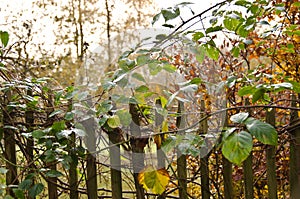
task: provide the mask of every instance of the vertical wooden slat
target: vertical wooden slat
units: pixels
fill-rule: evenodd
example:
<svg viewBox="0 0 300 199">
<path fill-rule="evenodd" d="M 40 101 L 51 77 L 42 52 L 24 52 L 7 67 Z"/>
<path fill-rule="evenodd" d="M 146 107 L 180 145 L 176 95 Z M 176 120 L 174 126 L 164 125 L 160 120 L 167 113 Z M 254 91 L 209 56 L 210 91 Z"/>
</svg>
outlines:
<svg viewBox="0 0 300 199">
<path fill-rule="evenodd" d="M 34 173 L 34 165 L 32 161 L 33 161 L 34 157 L 33 151 L 34 147 L 34 141 L 32 137 L 30 137 L 26 139 L 26 154 L 27 162 L 29 165 L 29 170 L 28 174 L 33 173 Z M 32 131 L 33 130 L 34 122 L 34 113 L 31 107 L 28 107 L 26 111 L 25 112 L 25 119 L 28 133 Z M 30 96 L 33 94 L 31 89 L 28 89 L 27 91 L 27 95 Z M 35 199 L 32 197 L 28 196 L 29 199 Z M 33 180 L 33 185 L 34 183 L 34 177 Z"/>
<path fill-rule="evenodd" d="M 135 185 L 136 191 L 136 198 L 139 199 L 144 199 L 145 195 L 143 187 L 139 184 L 138 179 L 138 174 L 144 167 L 144 148 L 146 144 L 144 142 L 146 141 L 141 138 L 140 123 L 139 112 L 136 104 L 129 104 L 129 111 L 132 117 L 132 121 L 130 125 L 130 129 L 131 133 L 130 143 L 132 148 L 132 164 L 133 168 Z"/>
<path fill-rule="evenodd" d="M 178 149 L 177 151 L 177 172 L 178 178 L 179 194 L 179 198 L 186 199 L 188 198 L 187 191 L 187 168 L 186 155 L 182 154 Z M 178 129 L 182 129 L 185 128 L 186 124 L 185 118 L 182 114 L 182 113 L 184 110 L 184 103 L 180 101 L 178 101 L 178 111 L 177 109 L 178 116 L 176 120 L 176 125 Z M 179 130 L 177 134 L 181 135 L 185 132 L 183 132 Z"/>
<path fill-rule="evenodd" d="M 122 187 L 121 168 L 121 160 L 120 145 L 114 145 L 115 144 L 119 143 L 120 140 L 119 137 L 121 133 L 121 130 L 116 128 L 108 132 L 109 135 L 110 145 L 113 145 L 113 146 L 114 147 L 110 147 L 109 154 L 110 152 L 110 161 L 111 169 L 110 168 L 111 175 L 111 179 L 112 197 L 114 199 L 118 199 L 122 198 Z"/>
<path fill-rule="evenodd" d="M 56 183 L 57 185 L 57 177 L 49 177 L 47 178 L 48 186 L 48 195 L 49 199 L 57 199 L 58 197 L 58 189 Z M 53 122 L 52 118 L 49 118 L 49 116 L 54 110 L 54 105 L 53 98 L 54 100 L 53 94 L 50 90 L 48 94 L 49 95 L 48 99 L 47 110 L 47 120 L 51 121 L 51 124 L 53 124 Z M 57 166 L 56 161 L 52 161 L 54 162 L 47 162 L 47 167 L 51 170 L 55 171 L 57 170 Z M 54 137 L 52 141 L 55 142 Z"/>
<path fill-rule="evenodd" d="M 300 146 L 300 125 L 295 125 L 299 119 L 298 112 L 299 111 L 293 110 L 291 111 L 291 115 L 290 122 L 292 126 L 294 126 L 290 131 L 291 138 L 290 147 L 290 198 L 292 199 L 299 199 L 300 197 Z M 292 107 L 297 107 L 296 98 L 293 94 L 292 99 Z"/>
<path fill-rule="evenodd" d="M 78 161 L 76 155 L 77 155 L 75 150 L 76 146 L 76 135 L 73 131 L 70 136 L 69 142 L 68 145 L 69 148 L 68 153 L 71 156 L 72 160 L 70 163 L 69 176 L 70 197 L 70 198 L 74 199 L 78 199 L 79 198 L 78 189 L 78 178 L 77 169 Z M 72 111 L 72 100 L 69 100 L 68 103 L 69 103 L 68 108 L 68 112 Z M 68 128 L 71 128 L 71 124 L 69 121 L 67 124 Z"/>
<path fill-rule="evenodd" d="M 13 190 L 12 190 L 11 186 L 14 185 L 18 185 L 17 169 L 16 156 L 16 150 L 15 133 L 13 129 L 5 128 L 4 131 L 3 135 L 4 143 L 4 157 L 7 159 L 6 164 L 6 170 L 7 168 L 6 177 L 6 186 L 7 184 L 6 193 L 9 195 L 14 196 Z M 3 111 L 3 125 L 6 126 L 11 126 L 12 124 L 12 120 L 11 122 L 12 117 L 8 111 L 9 110 L 5 107 Z M 6 104 L 7 106 L 11 99 L 11 91 L 8 91 L 5 96 L 5 106 Z"/>
<path fill-rule="evenodd" d="M 82 123 L 85 128 L 87 136 L 86 135 L 87 150 L 88 148 L 87 157 L 87 169 L 86 167 L 87 173 L 86 185 L 87 184 L 88 199 L 94 199 L 98 198 L 97 189 L 97 172 L 96 158 L 94 153 L 96 150 L 96 138 L 95 134 L 96 126 L 94 118 L 91 116 L 91 117 L 84 121 Z M 91 107 L 92 107 L 92 105 L 91 96 L 88 96 L 87 104 Z M 90 112 L 86 113 L 92 115 L 93 113 Z"/>
<path fill-rule="evenodd" d="M 201 157 L 200 162 L 201 181 L 201 188 L 202 198 L 205 199 L 210 199 L 211 193 L 210 194 L 209 181 L 209 169 L 208 160 L 209 156 L 207 154 L 205 157 Z M 200 124 L 199 129 L 200 134 L 207 134 L 208 130 L 208 124 L 207 120 L 203 120 Z M 206 109 L 204 100 L 201 100 L 201 118 L 203 118 L 206 116 L 205 111 Z"/>
<path fill-rule="evenodd" d="M 232 178 L 232 163 L 223 156 L 222 157 L 223 174 L 224 186 L 224 193 L 225 199 L 233 199 L 234 197 L 233 185 Z M 225 129 L 228 125 L 228 114 L 226 111 L 226 114 L 224 123 L 224 127 Z"/>
<path fill-rule="evenodd" d="M 276 163 L 275 165 L 276 159 L 276 147 L 274 146 L 269 146 L 271 145 L 267 146 L 266 153 L 267 163 L 266 161 L 267 169 L 267 175 L 268 193 L 268 198 L 271 199 L 277 199 L 277 188 L 276 169 Z M 275 110 L 274 108 L 269 111 L 267 111 L 266 120 L 266 122 L 272 125 L 273 126 L 275 126 Z"/>
<path fill-rule="evenodd" d="M 162 149 L 161 151 L 161 144 L 164 140 L 164 135 L 158 135 L 160 140 L 161 140 L 161 143 L 156 145 L 157 149 L 157 161 L 158 161 L 157 165 L 159 169 L 161 168 L 165 168 L 165 155 L 163 151 Z M 155 126 L 156 128 L 160 128 L 163 122 L 163 116 L 161 114 L 160 115 L 156 109 L 155 114 Z M 156 99 L 156 100 L 155 104 L 157 109 L 161 109 L 162 108 L 161 101 L 160 99 Z M 160 131 L 160 129 L 156 129 L 159 131 Z"/>
<path fill-rule="evenodd" d="M 252 161 L 253 157 L 252 150 L 249 155 L 245 161 L 243 163 L 244 179 L 245 195 L 245 199 L 252 199 L 254 198 L 253 185 L 253 175 L 254 175 L 252 167 Z M 249 105 L 250 104 L 248 98 L 245 101 L 245 105 Z M 250 112 L 250 110 L 247 111 Z"/>
</svg>

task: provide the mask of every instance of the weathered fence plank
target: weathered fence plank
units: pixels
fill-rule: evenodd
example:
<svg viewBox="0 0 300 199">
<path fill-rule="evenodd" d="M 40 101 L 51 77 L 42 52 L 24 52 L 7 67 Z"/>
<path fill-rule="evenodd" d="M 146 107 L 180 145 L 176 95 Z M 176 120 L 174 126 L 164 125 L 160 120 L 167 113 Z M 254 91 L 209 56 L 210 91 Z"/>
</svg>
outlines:
<svg viewBox="0 0 300 199">
<path fill-rule="evenodd" d="M 266 151 L 266 156 L 267 160 L 266 164 L 267 170 L 267 176 L 268 194 L 268 198 L 271 199 L 277 199 L 277 186 L 276 167 L 276 163 L 275 165 L 276 159 L 276 148 L 277 147 L 268 145 Z M 266 122 L 272 125 L 273 126 L 275 126 L 275 110 L 274 108 L 269 111 L 267 111 L 266 120 Z"/>
<path fill-rule="evenodd" d="M 182 154 L 181 151 L 177 150 L 177 172 L 178 178 L 179 194 L 179 198 L 186 199 L 188 198 L 187 191 L 187 168 L 186 155 Z M 184 103 L 180 101 L 178 101 L 178 111 L 177 109 L 178 116 L 176 119 L 176 125 L 178 129 L 182 129 L 185 128 L 186 124 L 185 118 L 182 114 L 182 113 L 184 110 Z M 179 135 L 184 133 L 185 132 L 179 131 L 178 132 Z"/>
<path fill-rule="evenodd" d="M 291 136 L 290 147 L 290 198 L 293 199 L 299 199 L 300 197 L 300 191 L 299 193 L 300 187 L 300 129 L 298 111 L 292 109 L 291 113 L 290 124 L 291 128 L 290 128 L 289 132 Z M 297 107 L 296 98 L 293 94 L 292 99 L 292 107 Z"/>
<path fill-rule="evenodd" d="M 200 163 L 201 181 L 201 188 L 202 198 L 205 199 L 210 199 L 211 193 L 210 194 L 209 179 L 209 164 L 208 166 L 209 155 L 206 155 L 205 153 L 205 157 L 201 157 L 200 159 Z M 204 120 L 200 122 L 199 126 L 199 130 L 200 134 L 207 134 L 208 130 L 208 124 L 207 120 Z M 201 113 L 200 118 L 204 118 L 206 116 L 205 111 L 206 111 L 205 102 L 204 100 L 201 100 Z M 205 142 L 205 140 L 203 141 Z M 207 143 L 203 143 L 205 144 Z"/>
<path fill-rule="evenodd" d="M 134 179 L 136 191 L 136 195 L 137 199 L 144 199 L 145 197 L 144 189 L 143 189 L 142 185 L 139 184 L 138 179 L 138 174 L 144 167 L 144 148 L 146 144 L 145 141 L 146 137 L 144 140 L 141 136 L 140 126 L 140 122 L 139 111 L 136 104 L 130 104 L 129 107 L 129 111 L 132 117 L 132 121 L 130 125 L 131 136 L 130 140 L 130 144 L 132 148 L 132 163 L 134 175 Z"/>
</svg>

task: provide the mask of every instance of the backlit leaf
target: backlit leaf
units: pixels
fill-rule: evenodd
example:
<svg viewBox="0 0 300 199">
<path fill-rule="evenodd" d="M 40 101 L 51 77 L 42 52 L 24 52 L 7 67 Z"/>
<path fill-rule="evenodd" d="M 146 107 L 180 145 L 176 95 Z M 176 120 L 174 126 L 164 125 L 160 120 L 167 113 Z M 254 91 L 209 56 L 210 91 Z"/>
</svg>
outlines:
<svg viewBox="0 0 300 199">
<path fill-rule="evenodd" d="M 264 94 L 266 91 L 266 89 L 264 88 L 260 88 L 256 89 L 256 90 L 253 95 L 252 99 L 252 103 L 254 103 L 263 98 Z"/>
<path fill-rule="evenodd" d="M 254 91 L 256 91 L 255 87 L 251 86 L 246 86 L 242 87 L 238 92 L 238 95 L 241 96 L 249 95 L 254 93 Z"/>
<path fill-rule="evenodd" d="M 153 194 L 162 194 L 165 190 L 170 180 L 170 178 L 169 174 L 167 170 L 163 168 L 161 169 L 157 169 L 152 166 L 146 166 L 138 175 L 138 179 L 139 183 L 143 186 L 143 188 L 147 190 L 151 190 Z"/>
<path fill-rule="evenodd" d="M 9 40 L 9 36 L 8 32 L 4 31 L 0 31 L 0 38 L 3 45 L 5 48 L 7 45 Z"/>
<path fill-rule="evenodd" d="M 110 126 L 108 127 L 115 128 L 120 127 L 121 123 L 120 119 L 118 115 L 114 115 L 110 117 L 109 117 L 107 121 L 107 124 Z"/>
</svg>

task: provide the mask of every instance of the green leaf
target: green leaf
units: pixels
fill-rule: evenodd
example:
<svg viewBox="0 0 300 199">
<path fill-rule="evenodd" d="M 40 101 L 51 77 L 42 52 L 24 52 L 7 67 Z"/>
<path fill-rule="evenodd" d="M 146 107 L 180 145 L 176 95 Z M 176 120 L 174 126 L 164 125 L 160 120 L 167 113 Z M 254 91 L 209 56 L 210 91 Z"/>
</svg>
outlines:
<svg viewBox="0 0 300 199">
<path fill-rule="evenodd" d="M 242 113 L 238 113 L 236 114 L 231 116 L 230 119 L 231 121 L 235 123 L 240 123 L 238 124 L 242 123 L 248 118 L 249 114 L 248 112 L 240 112 Z"/>
<path fill-rule="evenodd" d="M 144 75 L 139 74 L 141 73 L 136 73 L 136 72 L 132 74 L 132 77 L 140 81 L 145 82 L 146 82 L 143 76 Z"/>
<path fill-rule="evenodd" d="M 259 141 L 265 144 L 273 145 L 277 145 L 277 143 L 278 135 L 276 130 L 273 126 L 269 124 L 253 118 L 249 118 L 245 121 L 246 127 L 252 135 L 256 137 Z"/>
<path fill-rule="evenodd" d="M 129 110 L 121 109 L 117 111 L 116 114 L 119 118 L 122 125 L 123 126 L 129 126 L 132 120 L 131 118 L 132 118 L 130 113 L 127 111 Z"/>
<path fill-rule="evenodd" d="M 236 82 L 237 79 L 236 76 L 229 76 L 226 81 L 226 85 L 230 88 L 234 86 Z"/>
<path fill-rule="evenodd" d="M 7 45 L 9 40 L 9 36 L 8 32 L 4 31 L 0 31 L 0 38 L 3 45 L 5 48 Z"/>
<path fill-rule="evenodd" d="M 28 190 L 31 186 L 33 182 L 31 179 L 25 179 L 25 180 L 21 182 L 18 186 L 18 188 L 24 190 Z"/>
<path fill-rule="evenodd" d="M 147 86 L 143 85 L 140 86 L 135 89 L 136 92 L 139 92 L 144 93 L 149 91 L 149 88 Z"/>
<path fill-rule="evenodd" d="M 148 55 L 141 55 L 137 57 L 137 66 L 140 66 L 145 64 L 149 62 L 150 59 Z"/>
<path fill-rule="evenodd" d="M 299 7 L 300 7 L 300 2 L 294 2 L 292 5 L 292 6 Z"/>
<path fill-rule="evenodd" d="M 249 133 L 245 131 L 242 131 L 238 133 L 232 133 L 224 142 L 222 148 L 222 152 L 225 157 L 231 162 L 236 164 L 239 165 L 248 157 L 252 149 L 253 144 L 252 143 L 252 137 Z"/>
<path fill-rule="evenodd" d="M 62 110 L 56 110 L 52 112 L 49 116 L 49 118 L 50 118 L 63 112 Z"/>
<path fill-rule="evenodd" d="M 56 121 L 56 123 L 55 121 L 51 127 L 54 132 L 59 132 L 65 129 L 66 125 L 65 127 L 65 121 Z"/>
<path fill-rule="evenodd" d="M 155 63 L 150 63 L 148 64 L 149 70 L 151 75 L 157 75 L 162 69 L 161 65 L 160 67 L 159 64 L 154 62 Z"/>
<path fill-rule="evenodd" d="M 153 18 L 152 23 L 153 26 L 157 21 L 158 21 L 161 15 L 161 13 L 156 14 Z"/>
<path fill-rule="evenodd" d="M 221 26 L 214 26 L 216 27 L 211 27 L 207 28 L 205 32 L 206 32 L 206 34 L 219 31 L 223 29 L 223 27 Z"/>
<path fill-rule="evenodd" d="M 208 56 L 214 60 L 217 61 L 219 57 L 219 52 L 217 48 L 211 45 L 206 45 L 205 48 Z"/>
<path fill-rule="evenodd" d="M 15 195 L 18 199 L 25 199 L 25 197 L 24 190 L 18 189 L 13 189 L 13 191 Z"/>
<path fill-rule="evenodd" d="M 120 119 L 118 115 L 114 115 L 110 117 L 109 117 L 107 121 L 107 125 L 108 124 L 110 128 L 116 128 L 121 126 L 121 124 Z"/>
<path fill-rule="evenodd" d="M 41 183 L 37 183 L 39 184 L 35 184 L 32 188 L 30 188 L 28 192 L 30 197 L 34 198 L 43 191 L 44 187 L 45 186 Z"/>
<path fill-rule="evenodd" d="M 67 112 L 64 117 L 65 120 L 70 121 L 74 119 L 74 115 L 76 115 L 72 112 Z"/>
<path fill-rule="evenodd" d="M 293 87 L 292 86 L 292 90 L 296 92 L 296 93 L 300 93 L 300 83 L 295 81 L 290 81 L 290 83 L 291 83 Z"/>
<path fill-rule="evenodd" d="M 177 69 L 174 65 L 170 64 L 164 64 L 163 67 L 163 69 L 170 73 L 172 73 L 176 71 Z"/>
<path fill-rule="evenodd" d="M 200 32 L 197 32 L 193 34 L 193 41 L 197 41 L 205 36 L 204 33 Z"/>
<path fill-rule="evenodd" d="M 110 100 L 106 100 L 102 102 L 101 103 L 97 108 L 97 113 L 102 114 L 106 113 L 112 109 L 113 107 L 112 102 Z"/>
<path fill-rule="evenodd" d="M 177 18 L 180 14 L 180 12 L 179 8 L 176 8 L 172 10 L 170 9 L 163 9 L 161 12 L 165 20 L 166 21 Z"/>
<path fill-rule="evenodd" d="M 238 57 L 240 52 L 240 48 L 236 46 L 232 48 L 231 53 L 232 53 L 234 57 Z"/>
<path fill-rule="evenodd" d="M 31 133 L 32 137 L 38 139 L 42 138 L 45 134 L 45 132 L 41 130 L 36 130 Z"/>
<path fill-rule="evenodd" d="M 161 26 L 169 28 L 174 28 L 176 26 L 169 24 L 164 24 Z"/>
<path fill-rule="evenodd" d="M 56 170 L 51 170 L 49 171 L 48 171 L 44 174 L 48 177 L 59 177 L 64 175 L 60 172 Z"/>
<path fill-rule="evenodd" d="M 225 27 L 226 28 L 231 31 L 236 31 L 237 28 L 240 23 L 240 20 L 238 19 L 227 17 L 223 20 L 223 23 Z"/>
<path fill-rule="evenodd" d="M 201 78 L 197 77 L 195 78 L 193 78 L 190 82 L 190 84 L 196 84 L 197 85 L 203 82 Z"/>
<path fill-rule="evenodd" d="M 252 99 L 252 103 L 254 103 L 263 98 L 264 94 L 266 91 L 266 89 L 264 88 L 260 88 L 256 89 L 256 90 L 253 95 Z"/>
<path fill-rule="evenodd" d="M 253 94 L 256 90 L 256 88 L 252 86 L 245 86 L 243 87 L 238 91 L 238 95 L 241 96 L 249 95 Z"/>
<path fill-rule="evenodd" d="M 203 45 L 202 45 L 197 49 L 196 60 L 201 64 L 202 64 L 205 58 L 205 55 L 206 51 Z"/>
</svg>

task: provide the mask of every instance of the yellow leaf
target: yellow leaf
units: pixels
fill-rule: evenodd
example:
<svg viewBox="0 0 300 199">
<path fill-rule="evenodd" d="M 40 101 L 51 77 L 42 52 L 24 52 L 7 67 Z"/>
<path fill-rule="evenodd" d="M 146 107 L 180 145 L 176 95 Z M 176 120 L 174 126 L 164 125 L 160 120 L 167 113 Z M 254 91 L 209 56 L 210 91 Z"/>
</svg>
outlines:
<svg viewBox="0 0 300 199">
<path fill-rule="evenodd" d="M 146 166 L 138 175 L 138 179 L 139 183 L 143 186 L 143 188 L 147 190 L 151 190 L 153 194 L 161 194 L 165 191 L 170 179 L 170 178 L 169 174 L 167 170 L 163 168 L 158 170 L 152 166 Z"/>
<path fill-rule="evenodd" d="M 161 147 L 162 139 L 161 140 L 161 135 L 155 135 L 154 137 L 154 141 L 156 144 L 159 149 Z"/>
</svg>

